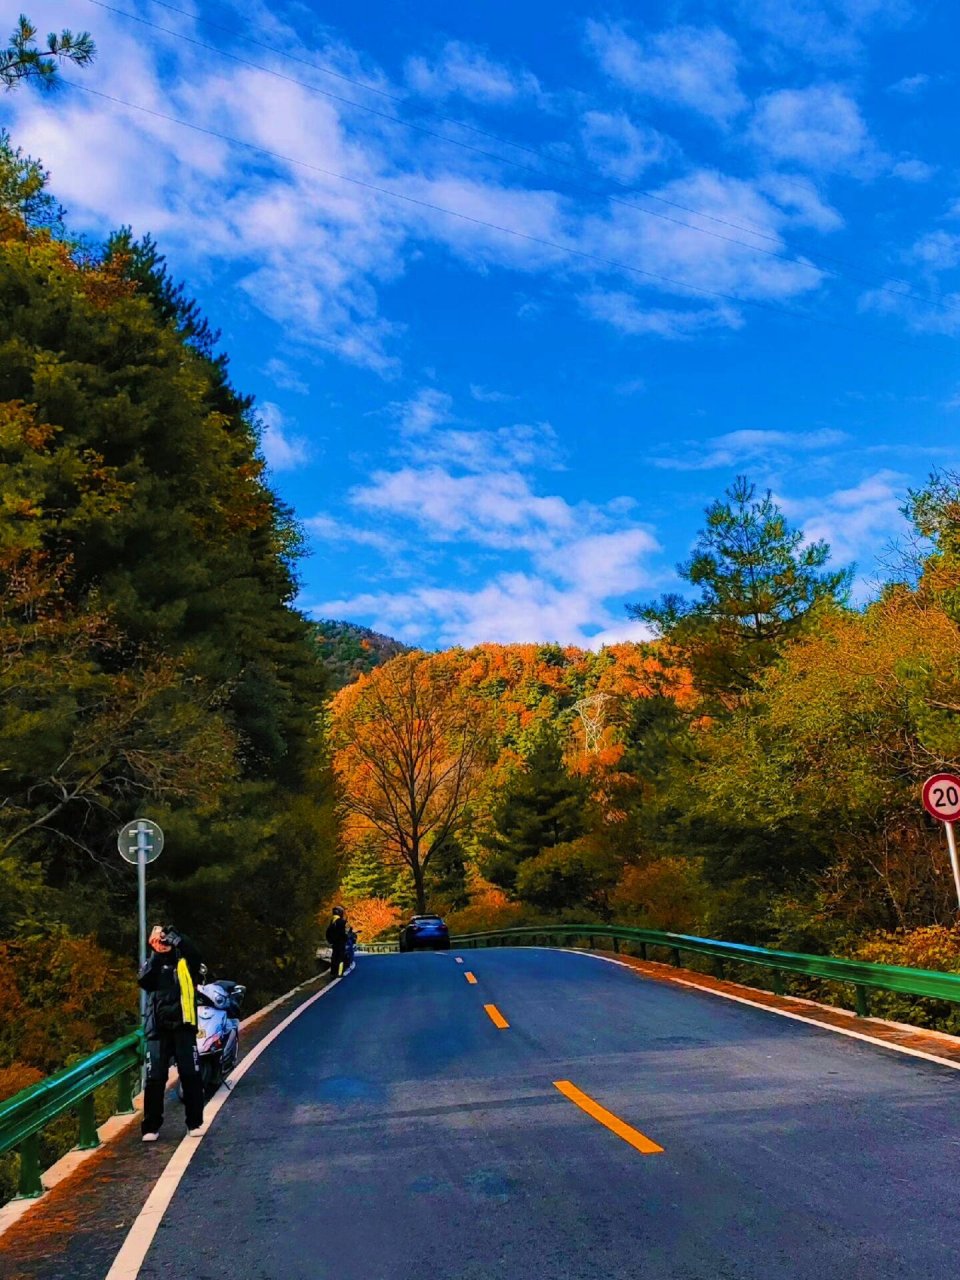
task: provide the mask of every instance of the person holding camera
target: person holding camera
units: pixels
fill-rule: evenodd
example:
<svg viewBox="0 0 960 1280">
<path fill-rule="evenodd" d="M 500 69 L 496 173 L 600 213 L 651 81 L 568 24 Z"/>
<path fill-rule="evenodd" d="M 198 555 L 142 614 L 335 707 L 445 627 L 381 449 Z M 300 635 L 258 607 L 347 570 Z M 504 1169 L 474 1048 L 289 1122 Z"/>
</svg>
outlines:
<svg viewBox="0 0 960 1280">
<path fill-rule="evenodd" d="M 335 979 L 341 976 L 346 970 L 347 934 L 347 922 L 345 909 L 341 906 L 334 906 L 332 913 L 332 917 L 325 934 L 326 940 L 331 947 L 330 970 L 331 977 Z"/>
<path fill-rule="evenodd" d="M 188 1132 L 195 1137 L 202 1132 L 204 1099 L 197 1043 L 197 1019 L 196 988 L 200 981 L 202 964 L 199 951 L 192 942 L 169 925 L 154 925 L 148 940 L 150 954 L 139 972 L 139 985 L 147 994 L 144 1031 L 146 1040 L 146 1076 L 142 1125 L 142 1141 L 157 1141 L 164 1114 L 164 1098 L 171 1059 L 175 1059 L 181 1084 Z"/>
</svg>

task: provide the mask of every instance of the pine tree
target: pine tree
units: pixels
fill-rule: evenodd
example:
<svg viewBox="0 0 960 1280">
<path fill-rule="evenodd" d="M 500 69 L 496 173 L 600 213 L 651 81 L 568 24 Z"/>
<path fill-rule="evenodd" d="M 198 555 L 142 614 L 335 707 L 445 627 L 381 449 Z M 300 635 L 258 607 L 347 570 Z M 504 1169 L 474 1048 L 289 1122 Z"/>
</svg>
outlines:
<svg viewBox="0 0 960 1280">
<path fill-rule="evenodd" d="M 510 892 L 515 891 L 519 867 L 545 850 L 576 839 L 587 830 L 587 792 L 584 782 L 566 771 L 559 734 L 552 726 L 546 726 L 535 740 L 524 763 L 507 784 L 493 815 L 493 834 L 487 838 L 487 854 L 482 863 L 483 874 L 495 884 Z"/>
<path fill-rule="evenodd" d="M 42 88 L 48 89 L 56 85 L 61 64 L 67 62 L 81 67 L 91 64 L 96 54 L 96 45 L 88 32 L 74 33 L 64 28 L 60 34 L 49 33 L 45 48 L 36 45 L 37 29 L 25 16 L 21 14 L 6 49 L 0 49 L 0 83 L 8 90 L 27 80 L 31 80 Z"/>
<path fill-rule="evenodd" d="M 389 898 L 393 890 L 398 868 L 386 864 L 380 842 L 373 836 L 369 836 L 359 844 L 354 852 L 341 882 L 341 890 L 344 897 L 350 899 Z"/>
<path fill-rule="evenodd" d="M 791 528 L 769 491 L 761 497 L 746 477 L 738 477 L 725 496 L 706 509 L 706 521 L 690 560 L 677 566 L 678 574 L 701 592 L 693 602 L 677 594 L 664 595 L 658 603 L 627 606 L 631 616 L 651 624 L 692 672 L 700 691 L 724 699 L 752 688 L 758 676 L 800 632 L 808 618 L 824 605 L 844 601 L 850 586 L 851 570 L 825 571 L 831 550 L 824 540 L 805 544 L 803 531 Z"/>
</svg>

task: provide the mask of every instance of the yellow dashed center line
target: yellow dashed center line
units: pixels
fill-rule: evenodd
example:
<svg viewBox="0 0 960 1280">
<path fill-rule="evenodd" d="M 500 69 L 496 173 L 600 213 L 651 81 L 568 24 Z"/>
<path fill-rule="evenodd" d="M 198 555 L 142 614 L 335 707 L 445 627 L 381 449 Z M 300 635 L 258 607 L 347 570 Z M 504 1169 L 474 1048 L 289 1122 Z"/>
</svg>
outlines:
<svg viewBox="0 0 960 1280">
<path fill-rule="evenodd" d="M 468 984 L 475 985 L 477 984 L 477 979 L 472 972 L 467 971 L 464 975 Z"/>
<path fill-rule="evenodd" d="M 643 1154 L 655 1154 L 662 1153 L 664 1149 L 656 1143 L 609 1111 L 568 1081 L 555 1081 L 554 1085 L 562 1094 L 589 1115 Z"/>
<path fill-rule="evenodd" d="M 510 1025 L 494 1004 L 488 1004 L 483 1007 L 491 1020 L 498 1029 L 508 1029 Z"/>
</svg>

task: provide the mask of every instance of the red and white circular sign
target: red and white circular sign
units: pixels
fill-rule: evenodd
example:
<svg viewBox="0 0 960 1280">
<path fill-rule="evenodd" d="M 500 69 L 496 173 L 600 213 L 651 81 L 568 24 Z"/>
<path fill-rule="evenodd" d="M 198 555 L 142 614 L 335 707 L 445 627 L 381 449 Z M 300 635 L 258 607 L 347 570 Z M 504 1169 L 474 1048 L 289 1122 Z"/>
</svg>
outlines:
<svg viewBox="0 0 960 1280">
<path fill-rule="evenodd" d="M 944 773 L 938 773 L 927 779 L 923 787 L 922 796 L 924 808 L 936 819 L 942 822 L 954 822 L 960 819 L 960 777 Z"/>
</svg>

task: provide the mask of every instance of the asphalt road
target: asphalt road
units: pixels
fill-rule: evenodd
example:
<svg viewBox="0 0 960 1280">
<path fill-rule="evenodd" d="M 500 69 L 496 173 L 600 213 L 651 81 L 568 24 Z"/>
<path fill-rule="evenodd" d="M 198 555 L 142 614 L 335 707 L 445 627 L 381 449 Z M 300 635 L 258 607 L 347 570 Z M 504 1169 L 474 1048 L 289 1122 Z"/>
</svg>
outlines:
<svg viewBox="0 0 960 1280">
<path fill-rule="evenodd" d="M 954 1280 L 960 1271 L 960 1080 L 956 1072 L 711 996 L 659 984 L 591 957 L 549 950 L 503 950 L 443 954 L 361 957 L 355 972 L 300 1017 L 261 1057 L 211 1126 L 163 1219 L 140 1275 L 149 1280 L 512 1280 L 639 1280 L 887 1280 L 891 1277 Z M 604 1124 L 556 1089 L 554 1082 L 567 1081 L 609 1113 Z M 614 1117 L 664 1150 L 647 1155 L 609 1126 Z M 510 1026 L 500 1030 L 484 1009 L 493 1004 Z"/>
</svg>

